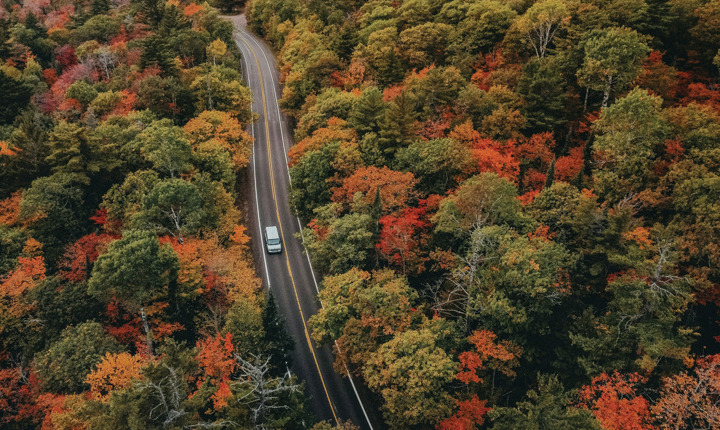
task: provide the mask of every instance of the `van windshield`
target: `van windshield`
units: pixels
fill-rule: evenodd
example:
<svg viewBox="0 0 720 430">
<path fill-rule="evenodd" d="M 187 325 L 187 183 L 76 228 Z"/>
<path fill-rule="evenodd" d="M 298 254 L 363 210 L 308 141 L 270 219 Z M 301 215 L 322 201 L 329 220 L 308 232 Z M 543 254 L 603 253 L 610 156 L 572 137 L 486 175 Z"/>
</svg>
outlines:
<svg viewBox="0 0 720 430">
<path fill-rule="evenodd" d="M 280 244 L 280 240 L 279 238 L 276 238 L 272 239 L 268 239 L 267 243 L 270 245 L 275 245 Z"/>
</svg>

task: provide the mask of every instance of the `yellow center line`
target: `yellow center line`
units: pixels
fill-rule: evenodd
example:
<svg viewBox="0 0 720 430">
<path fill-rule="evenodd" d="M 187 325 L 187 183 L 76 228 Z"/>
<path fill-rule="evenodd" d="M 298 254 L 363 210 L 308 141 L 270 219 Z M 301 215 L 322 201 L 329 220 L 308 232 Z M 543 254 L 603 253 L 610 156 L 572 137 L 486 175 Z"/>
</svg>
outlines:
<svg viewBox="0 0 720 430">
<path fill-rule="evenodd" d="M 325 383 L 309 333 L 304 316 L 290 263 L 285 240 L 282 223 L 279 212 L 279 207 L 277 199 L 274 177 L 274 172 L 272 166 L 272 159 L 268 115 L 263 77 L 257 56 L 255 52 L 245 38 L 241 36 L 240 37 L 252 54 L 256 64 L 260 80 L 260 84 L 264 116 L 264 124 L 266 132 L 266 144 L 268 155 L 268 162 L 270 169 L 271 189 L 276 210 L 277 219 L 280 229 L 281 238 L 285 252 L 286 265 L 291 281 L 298 308 L 300 312 L 300 318 L 303 324 L 303 328 L 307 344 L 312 354 L 323 388 L 334 418 L 337 424 L 338 419 L 331 399 Z"/>
</svg>

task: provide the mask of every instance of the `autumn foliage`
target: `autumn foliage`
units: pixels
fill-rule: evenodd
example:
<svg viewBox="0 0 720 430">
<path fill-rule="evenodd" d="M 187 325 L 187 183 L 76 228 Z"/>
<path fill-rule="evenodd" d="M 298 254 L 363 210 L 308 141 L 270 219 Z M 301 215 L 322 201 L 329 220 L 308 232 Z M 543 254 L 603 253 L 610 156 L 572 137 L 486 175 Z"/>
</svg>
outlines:
<svg viewBox="0 0 720 430">
<path fill-rule="evenodd" d="M 590 385 L 583 387 L 579 396 L 581 404 L 590 409 L 604 428 L 612 430 L 627 429 L 644 430 L 653 428 L 650 413 L 649 402 L 638 393 L 637 386 L 645 381 L 639 374 L 622 375 L 615 372 L 610 375 L 604 373 L 593 379 Z"/>
<path fill-rule="evenodd" d="M 107 401 L 114 390 L 121 390 L 130 387 L 133 382 L 141 377 L 140 371 L 145 362 L 144 358 L 126 353 L 113 354 L 107 353 L 95 370 L 87 376 L 87 381 L 90 386 L 90 397 L 103 401 Z"/>
</svg>

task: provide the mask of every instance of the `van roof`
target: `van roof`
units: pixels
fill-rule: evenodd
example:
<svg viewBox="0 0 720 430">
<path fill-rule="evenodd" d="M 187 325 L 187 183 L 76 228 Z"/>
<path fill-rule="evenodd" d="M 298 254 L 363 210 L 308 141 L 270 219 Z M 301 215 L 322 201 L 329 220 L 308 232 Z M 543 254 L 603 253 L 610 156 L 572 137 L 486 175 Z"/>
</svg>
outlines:
<svg viewBox="0 0 720 430">
<path fill-rule="evenodd" d="M 269 226 L 265 228 L 267 237 L 269 239 L 275 239 L 279 238 L 279 234 L 276 226 Z"/>
</svg>

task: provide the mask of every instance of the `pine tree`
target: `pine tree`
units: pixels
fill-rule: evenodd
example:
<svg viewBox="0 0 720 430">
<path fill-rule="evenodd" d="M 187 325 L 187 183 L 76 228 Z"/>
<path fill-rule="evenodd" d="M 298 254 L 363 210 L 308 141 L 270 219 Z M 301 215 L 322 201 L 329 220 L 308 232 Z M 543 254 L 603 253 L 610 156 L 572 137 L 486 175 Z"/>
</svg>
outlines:
<svg viewBox="0 0 720 430">
<path fill-rule="evenodd" d="M 0 105 L 0 125 L 12 123 L 18 113 L 24 109 L 29 103 L 32 92 L 31 88 L 21 80 L 16 80 L 9 76 L 0 69 L 0 94 L 2 94 L 2 105 Z"/>
<path fill-rule="evenodd" d="M 110 0 L 93 0 L 91 4 L 90 11 L 93 16 L 106 14 L 110 9 Z"/>
<path fill-rule="evenodd" d="M 349 123 L 358 133 L 360 137 L 370 132 L 378 133 L 381 131 L 383 118 L 387 108 L 383 100 L 382 92 L 376 87 L 372 87 L 365 90 L 357 102 L 350 114 Z"/>
<path fill-rule="evenodd" d="M 385 112 L 385 116 L 384 123 L 380 132 L 380 137 L 379 141 L 380 147 L 384 154 L 389 158 L 393 157 L 397 149 L 408 146 L 412 143 L 414 136 L 414 125 L 417 118 L 417 114 L 415 110 L 415 103 L 411 96 L 404 92 L 396 97 Z"/>
<path fill-rule="evenodd" d="M 270 357 L 270 365 L 276 374 L 281 374 L 287 371 L 292 362 L 291 354 L 294 349 L 294 344 L 293 340 L 287 332 L 285 328 L 285 321 L 278 311 L 276 302 L 273 293 L 268 291 L 266 301 L 262 316 L 262 323 L 264 331 L 264 344 L 267 346 Z"/>
<path fill-rule="evenodd" d="M 144 49 L 140 59 L 140 66 L 144 69 L 152 65 L 156 65 L 167 75 L 175 75 L 177 72 L 177 68 L 167 38 L 154 34 L 146 39 L 143 44 Z"/>
<path fill-rule="evenodd" d="M 519 81 L 517 91 L 525 101 L 522 112 L 527 121 L 528 127 L 532 133 L 556 130 L 565 123 L 564 110 L 565 93 L 564 88 L 565 83 L 562 75 L 556 66 L 552 59 L 533 59 L 524 66 L 522 76 Z"/>
</svg>

